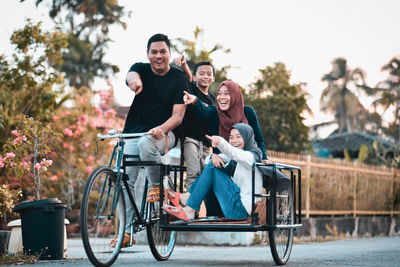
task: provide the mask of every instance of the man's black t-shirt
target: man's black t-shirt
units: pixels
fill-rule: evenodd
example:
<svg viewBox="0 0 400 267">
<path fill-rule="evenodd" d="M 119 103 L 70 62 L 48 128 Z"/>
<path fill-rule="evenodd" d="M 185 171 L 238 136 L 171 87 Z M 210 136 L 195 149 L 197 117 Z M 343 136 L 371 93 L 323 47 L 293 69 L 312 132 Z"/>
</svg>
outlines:
<svg viewBox="0 0 400 267">
<path fill-rule="evenodd" d="M 205 134 L 210 134 L 209 127 L 205 121 L 201 121 L 195 114 L 192 109 L 191 105 L 189 105 L 186 110 L 185 115 L 183 122 L 184 130 L 184 135 L 199 141 L 203 141 L 204 145 L 208 147 L 211 145 L 209 141 L 205 136 Z M 216 105 L 216 99 L 214 95 L 210 93 L 206 95 L 198 89 L 198 88 L 193 81 L 191 84 L 191 91 L 190 93 L 196 96 L 204 103 L 208 105 Z"/>
<path fill-rule="evenodd" d="M 169 72 L 163 76 L 156 75 L 151 69 L 151 65 L 148 63 L 137 63 L 130 67 L 129 72 L 133 71 L 139 73 L 143 86 L 142 92 L 136 95 L 128 113 L 123 133 L 129 133 L 144 132 L 162 124 L 171 117 L 174 104 L 184 104 L 183 99 L 183 90 L 187 91 L 190 87 L 189 81 L 186 75 L 176 68 L 171 66 Z"/>
</svg>

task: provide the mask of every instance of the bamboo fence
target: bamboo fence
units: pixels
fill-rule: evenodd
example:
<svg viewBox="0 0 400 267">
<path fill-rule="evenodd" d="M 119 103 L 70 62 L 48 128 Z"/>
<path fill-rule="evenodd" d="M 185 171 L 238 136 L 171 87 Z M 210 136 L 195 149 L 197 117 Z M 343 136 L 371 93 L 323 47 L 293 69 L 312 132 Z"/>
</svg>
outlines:
<svg viewBox="0 0 400 267">
<path fill-rule="evenodd" d="M 355 217 L 359 215 L 389 215 L 391 216 L 400 214 L 400 179 L 399 170 L 356 163 L 349 163 L 342 160 L 317 158 L 309 155 L 303 155 L 289 154 L 273 151 L 268 151 L 269 158 L 274 162 L 278 162 L 298 166 L 302 168 L 302 212 L 308 219 L 310 216 L 327 215 L 331 216 L 340 215 L 351 215 Z"/>
</svg>

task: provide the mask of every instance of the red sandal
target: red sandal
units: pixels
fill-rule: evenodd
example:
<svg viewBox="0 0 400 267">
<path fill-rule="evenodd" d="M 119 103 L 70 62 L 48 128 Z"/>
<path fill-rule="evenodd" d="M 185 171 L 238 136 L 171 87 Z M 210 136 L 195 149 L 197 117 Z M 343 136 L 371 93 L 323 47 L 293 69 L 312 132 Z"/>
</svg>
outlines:
<svg viewBox="0 0 400 267">
<path fill-rule="evenodd" d="M 179 219 L 183 220 L 187 222 L 190 221 L 187 217 L 184 211 L 181 206 L 177 207 L 173 206 L 165 204 L 164 203 L 163 207 L 162 207 L 164 211 L 173 216 Z"/>
<path fill-rule="evenodd" d="M 171 189 L 165 189 L 166 194 L 168 198 L 168 199 L 173 206 L 178 207 L 180 206 L 180 193 L 178 192 L 176 192 Z M 174 196 L 171 195 L 173 194 Z"/>
</svg>

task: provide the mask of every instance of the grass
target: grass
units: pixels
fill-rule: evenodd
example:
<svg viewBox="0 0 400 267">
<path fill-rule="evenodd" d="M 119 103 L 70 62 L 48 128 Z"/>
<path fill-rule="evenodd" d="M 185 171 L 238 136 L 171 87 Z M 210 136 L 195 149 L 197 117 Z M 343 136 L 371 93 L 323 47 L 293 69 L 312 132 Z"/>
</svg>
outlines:
<svg viewBox="0 0 400 267">
<path fill-rule="evenodd" d="M 12 255 L 8 253 L 4 253 L 0 255 L 0 265 L 13 265 L 32 264 L 37 263 L 40 256 L 41 255 L 27 255 L 22 252 L 19 252 Z"/>
</svg>

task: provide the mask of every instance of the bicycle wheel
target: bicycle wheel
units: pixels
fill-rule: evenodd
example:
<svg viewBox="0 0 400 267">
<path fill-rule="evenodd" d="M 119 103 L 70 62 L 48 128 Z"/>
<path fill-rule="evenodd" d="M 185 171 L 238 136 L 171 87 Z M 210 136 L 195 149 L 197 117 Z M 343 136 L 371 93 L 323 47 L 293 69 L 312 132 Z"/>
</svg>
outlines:
<svg viewBox="0 0 400 267">
<path fill-rule="evenodd" d="M 123 239 L 125 223 L 125 208 L 124 195 L 121 186 L 116 186 L 116 176 L 112 169 L 103 166 L 95 169 L 89 178 L 84 191 L 82 201 L 80 218 L 81 232 L 83 244 L 87 255 L 92 264 L 96 266 L 110 266 L 118 257 L 121 247 Z M 115 190 L 119 190 L 119 200 L 117 205 L 117 209 L 112 210 L 112 203 Z M 116 236 L 118 238 L 114 248 L 111 247 L 111 242 Z"/>
<path fill-rule="evenodd" d="M 290 185 L 289 188 L 282 192 L 277 192 L 276 197 L 277 221 L 277 228 L 269 231 L 270 248 L 274 260 L 277 265 L 282 265 L 286 264 L 290 256 L 293 244 L 294 230 L 293 228 L 278 228 L 286 225 L 290 225 L 294 223 L 294 214 L 293 197 Z"/>
<path fill-rule="evenodd" d="M 162 261 L 167 260 L 170 256 L 174 248 L 176 241 L 176 231 L 165 231 L 159 228 L 160 218 L 160 202 L 146 202 L 146 211 L 149 215 L 147 218 L 149 219 L 149 223 L 147 226 L 147 232 L 148 242 L 152 253 L 155 259 Z"/>
</svg>

